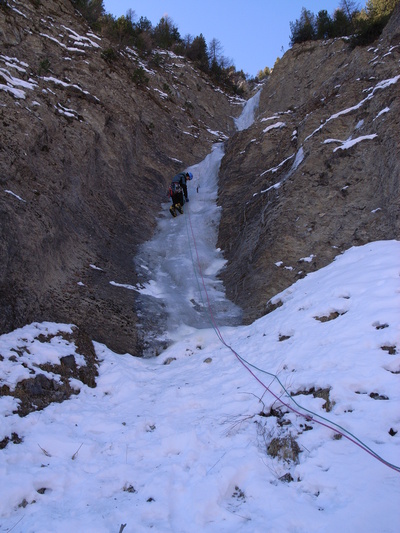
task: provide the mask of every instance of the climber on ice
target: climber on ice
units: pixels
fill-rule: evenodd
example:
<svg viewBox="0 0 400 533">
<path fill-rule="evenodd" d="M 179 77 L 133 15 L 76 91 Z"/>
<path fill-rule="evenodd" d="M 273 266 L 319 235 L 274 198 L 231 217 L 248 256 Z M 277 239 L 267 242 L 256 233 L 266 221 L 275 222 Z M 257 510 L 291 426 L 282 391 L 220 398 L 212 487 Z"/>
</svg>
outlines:
<svg viewBox="0 0 400 533">
<path fill-rule="evenodd" d="M 169 188 L 169 193 L 168 193 L 172 200 L 172 204 L 170 208 L 170 212 L 173 217 L 177 216 L 176 210 L 183 215 L 183 206 L 185 201 L 189 202 L 187 187 L 187 181 L 193 179 L 193 174 L 190 172 L 181 172 L 176 175 L 173 178 Z"/>
</svg>

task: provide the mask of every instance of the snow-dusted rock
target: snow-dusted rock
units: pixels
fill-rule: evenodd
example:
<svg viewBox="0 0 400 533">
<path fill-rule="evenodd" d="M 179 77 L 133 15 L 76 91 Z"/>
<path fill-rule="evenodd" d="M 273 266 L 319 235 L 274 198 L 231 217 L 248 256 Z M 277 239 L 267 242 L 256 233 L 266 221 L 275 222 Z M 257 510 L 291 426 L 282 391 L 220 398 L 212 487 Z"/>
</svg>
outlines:
<svg viewBox="0 0 400 533">
<path fill-rule="evenodd" d="M 400 165 L 400 53 L 398 25 L 391 21 L 379 41 L 372 47 L 351 48 L 349 42 L 343 39 L 297 44 L 283 56 L 262 89 L 257 117 L 253 125 L 230 138 L 221 167 L 219 197 L 222 213 L 218 245 L 224 250 L 228 262 L 222 276 L 227 288 L 227 295 L 244 310 L 245 321 L 249 322 L 265 313 L 267 301 L 278 292 L 306 274 L 327 264 L 338 254 L 355 245 L 361 245 L 375 240 L 398 239 L 400 235 L 400 194 L 399 187 Z M 393 15 L 394 22 L 400 18 L 399 4 Z M 304 262 L 303 257 L 312 257 L 312 261 Z M 284 122 L 286 127 L 271 127 Z"/>
</svg>

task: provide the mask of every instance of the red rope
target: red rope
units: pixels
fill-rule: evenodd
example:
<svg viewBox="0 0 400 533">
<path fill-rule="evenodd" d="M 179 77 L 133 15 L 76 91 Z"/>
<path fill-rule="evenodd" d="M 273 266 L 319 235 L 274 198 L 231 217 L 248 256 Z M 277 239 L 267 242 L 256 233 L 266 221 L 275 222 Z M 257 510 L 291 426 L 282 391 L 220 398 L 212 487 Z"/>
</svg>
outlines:
<svg viewBox="0 0 400 533">
<path fill-rule="evenodd" d="M 313 421 L 320 425 L 329 429 L 340 435 L 348 440 L 388 467 L 399 473 L 400 473 L 400 467 L 397 466 L 390 463 L 378 455 L 363 444 L 344 432 L 328 424 L 309 415 L 303 413 L 284 401 L 271 390 L 253 371 L 245 362 L 242 358 L 225 340 L 216 322 L 212 311 L 212 307 L 203 275 L 198 251 L 189 210 L 187 210 L 192 237 L 197 259 L 199 271 L 207 301 L 208 310 L 210 314 L 212 324 L 221 343 L 229 349 L 234 354 L 236 358 L 258 383 L 267 391 L 279 402 L 288 409 L 299 416 L 304 418 L 308 421 Z M 318 417 L 318 413 L 313 413 Z"/>
</svg>

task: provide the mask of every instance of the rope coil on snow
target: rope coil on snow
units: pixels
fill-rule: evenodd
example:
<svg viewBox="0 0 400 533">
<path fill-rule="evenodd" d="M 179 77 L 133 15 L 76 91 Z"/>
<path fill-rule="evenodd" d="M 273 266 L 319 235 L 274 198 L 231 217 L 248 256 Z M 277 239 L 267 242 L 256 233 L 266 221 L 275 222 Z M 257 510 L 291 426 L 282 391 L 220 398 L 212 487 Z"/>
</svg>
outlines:
<svg viewBox="0 0 400 533">
<path fill-rule="evenodd" d="M 195 267 L 195 261 L 197 264 L 202 284 L 206 298 L 206 305 L 210 318 L 210 323 L 221 343 L 231 351 L 242 365 L 260 385 L 285 407 L 294 413 L 308 421 L 312 421 L 331 430 L 345 438 L 379 461 L 383 464 L 397 472 L 400 473 L 400 466 L 395 465 L 384 459 L 376 452 L 350 432 L 341 426 L 318 414 L 301 406 L 295 400 L 280 381 L 277 375 L 259 368 L 247 361 L 234 350 L 225 340 L 217 324 L 213 314 L 211 304 L 203 275 L 195 237 L 189 210 L 187 209 L 187 217 L 185 217 L 188 240 L 191 257 L 194 271 L 197 281 L 201 298 L 203 301 L 202 291 Z M 255 373 L 252 368 L 271 377 L 279 383 L 288 398 L 297 407 L 294 407 L 273 392 Z M 196 262 L 193 256 L 192 249 L 190 243 L 192 239 L 196 256 Z M 190 240 L 190 233 L 192 237 Z"/>
</svg>

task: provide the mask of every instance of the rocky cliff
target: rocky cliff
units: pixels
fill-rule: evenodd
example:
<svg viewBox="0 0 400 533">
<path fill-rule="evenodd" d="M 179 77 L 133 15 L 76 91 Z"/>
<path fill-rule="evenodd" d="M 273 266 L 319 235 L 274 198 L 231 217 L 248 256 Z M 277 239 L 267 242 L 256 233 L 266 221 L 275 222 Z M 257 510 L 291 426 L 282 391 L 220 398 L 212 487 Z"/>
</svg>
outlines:
<svg viewBox="0 0 400 533">
<path fill-rule="evenodd" d="M 137 283 L 133 260 L 137 247 L 151 236 L 170 176 L 205 157 L 215 141 L 228 139 L 221 168 L 219 198 L 222 211 L 219 242 L 228 262 L 222 274 L 229 297 L 242 307 L 247 323 L 266 312 L 268 299 L 300 277 L 325 265 L 345 249 L 378 239 L 399 238 L 399 146 L 400 28 L 398 8 L 380 41 L 370 47 L 352 49 L 347 40 L 305 43 L 287 52 L 263 86 L 256 121 L 249 129 L 235 133 L 233 117 L 239 115 L 242 103 L 217 89 L 190 62 L 159 50 L 144 61 L 133 49 L 114 50 L 106 39 L 92 33 L 69 0 L 10 0 L 0 3 L 0 334 L 36 320 L 74 323 L 92 339 L 103 342 L 116 352 L 142 353 L 137 331 L 135 291 L 123 288 Z"/>
<path fill-rule="evenodd" d="M 133 262 L 136 247 L 150 237 L 162 202 L 166 200 L 167 180 L 177 172 L 203 159 L 215 141 L 227 138 L 234 130 L 233 116 L 240 114 L 242 102 L 230 98 L 211 84 L 205 76 L 184 59 L 159 50 L 143 61 L 133 49 L 114 50 L 106 39 L 94 34 L 69 0 L 25 1 L 9 0 L 0 4 L 0 224 L 0 334 L 34 321 L 56 321 L 77 324 L 92 337 L 118 352 L 141 353 L 136 333 L 135 292 L 121 288 L 123 284 L 135 285 L 136 277 Z"/>
<path fill-rule="evenodd" d="M 219 203 L 223 207 L 218 244 L 225 250 L 227 265 L 222 275 L 229 297 L 243 308 L 246 323 L 262 316 L 269 309 L 268 300 L 301 277 L 326 265 L 344 250 L 373 241 L 400 238 L 400 228 L 400 8 L 399 4 L 381 39 L 372 46 L 352 48 L 347 39 L 298 44 L 285 54 L 262 89 L 257 119 L 252 127 L 231 137 L 228 143 L 220 174 Z"/>
</svg>

